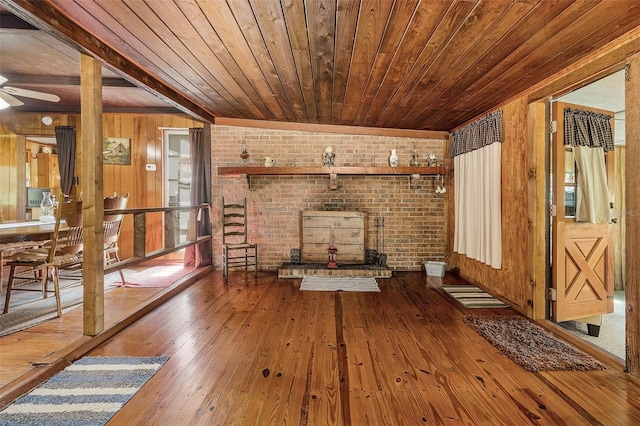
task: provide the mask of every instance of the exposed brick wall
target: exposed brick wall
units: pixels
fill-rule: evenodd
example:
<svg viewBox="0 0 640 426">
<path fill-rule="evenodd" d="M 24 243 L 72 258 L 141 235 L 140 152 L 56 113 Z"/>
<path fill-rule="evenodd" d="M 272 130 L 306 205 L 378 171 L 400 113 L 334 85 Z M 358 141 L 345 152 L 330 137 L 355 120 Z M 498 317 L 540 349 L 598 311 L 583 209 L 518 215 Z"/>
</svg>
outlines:
<svg viewBox="0 0 640 426">
<path fill-rule="evenodd" d="M 261 270 L 275 270 L 290 260 L 290 248 L 300 248 L 299 213 L 303 210 L 331 210 L 362 211 L 367 213 L 367 248 L 377 249 L 375 217 L 379 215 L 385 216 L 384 251 L 388 256 L 388 264 L 391 268 L 403 270 L 419 270 L 425 260 L 442 260 L 445 256 L 445 195 L 435 193 L 436 176 L 424 176 L 410 182 L 408 176 L 338 176 L 338 190 L 329 190 L 329 176 L 252 176 L 250 189 L 244 176 L 218 176 L 216 167 L 244 165 L 240 155 L 242 144 L 246 146 L 250 156 L 247 161 L 248 166 L 264 165 L 264 156 L 274 157 L 277 161 L 276 166 L 313 166 L 322 164 L 322 153 L 327 145 L 334 146 L 336 166 L 387 166 L 391 149 L 396 149 L 401 167 L 409 165 L 414 148 L 418 150 L 422 162 L 426 164 L 425 156 L 432 152 L 442 159 L 444 141 L 382 136 L 366 136 L 313 132 L 260 129 L 217 125 L 212 127 L 213 160 L 214 234 L 215 265 L 221 266 L 220 204 L 222 196 L 231 201 L 237 201 L 247 196 L 250 220 L 250 240 L 259 244 L 259 264 Z"/>
</svg>

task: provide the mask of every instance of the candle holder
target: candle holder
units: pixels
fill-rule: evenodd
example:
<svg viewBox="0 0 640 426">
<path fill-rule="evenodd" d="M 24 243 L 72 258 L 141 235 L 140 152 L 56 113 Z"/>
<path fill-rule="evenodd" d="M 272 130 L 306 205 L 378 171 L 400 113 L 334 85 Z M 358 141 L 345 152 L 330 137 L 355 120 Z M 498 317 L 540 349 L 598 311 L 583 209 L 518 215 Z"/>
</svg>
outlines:
<svg viewBox="0 0 640 426">
<path fill-rule="evenodd" d="M 329 262 L 327 266 L 330 269 L 337 269 L 338 267 L 336 261 L 337 251 L 338 251 L 336 247 L 335 246 L 335 237 L 332 236 L 329 248 L 328 249 Z"/>
</svg>

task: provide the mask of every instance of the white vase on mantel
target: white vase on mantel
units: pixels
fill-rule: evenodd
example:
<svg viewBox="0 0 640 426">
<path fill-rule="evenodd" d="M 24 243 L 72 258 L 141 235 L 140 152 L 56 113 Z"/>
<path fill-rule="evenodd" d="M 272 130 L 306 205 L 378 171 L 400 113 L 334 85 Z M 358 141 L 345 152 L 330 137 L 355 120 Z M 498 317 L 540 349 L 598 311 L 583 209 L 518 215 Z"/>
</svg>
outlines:
<svg viewBox="0 0 640 426">
<path fill-rule="evenodd" d="M 391 167 L 397 167 L 398 165 L 398 157 L 396 151 L 396 149 L 392 149 L 391 152 L 391 154 L 389 158 L 389 163 Z"/>
</svg>

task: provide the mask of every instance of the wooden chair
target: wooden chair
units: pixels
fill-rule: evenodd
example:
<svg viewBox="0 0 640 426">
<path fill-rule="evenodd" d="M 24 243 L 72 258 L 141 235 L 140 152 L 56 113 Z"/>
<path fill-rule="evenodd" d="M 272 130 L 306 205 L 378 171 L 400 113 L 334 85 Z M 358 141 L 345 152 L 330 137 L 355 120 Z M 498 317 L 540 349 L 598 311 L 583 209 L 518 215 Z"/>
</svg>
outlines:
<svg viewBox="0 0 640 426">
<path fill-rule="evenodd" d="M 120 262 L 119 253 L 119 248 L 118 243 L 123 219 L 125 215 L 109 215 L 105 214 L 103 219 L 104 231 L 104 264 L 107 266 L 113 263 Z M 112 196 L 104 198 L 104 210 L 125 209 L 127 205 L 129 195 L 128 191 L 124 196 L 117 196 L 116 192 Z M 125 282 L 124 274 L 121 269 L 118 271 L 124 284 Z"/>
<path fill-rule="evenodd" d="M 2 286 L 4 281 L 4 267 L 6 262 L 16 253 L 23 250 L 28 249 L 38 248 L 44 246 L 48 241 L 45 240 L 41 241 L 25 241 L 5 243 L 0 244 L 0 290 L 2 290 Z"/>
<path fill-rule="evenodd" d="M 246 197 L 241 204 L 234 203 L 230 204 L 226 204 L 223 196 L 222 201 L 222 223 L 223 233 L 222 237 L 223 253 L 223 273 L 225 282 L 228 282 L 228 272 L 230 268 L 244 267 L 246 274 L 249 266 L 253 266 L 254 272 L 254 278 L 257 278 L 258 265 L 257 261 L 258 255 L 258 248 L 257 244 L 249 243 L 247 237 L 247 210 Z"/>
<path fill-rule="evenodd" d="M 14 254 L 7 263 L 10 269 L 3 314 L 9 312 L 10 299 L 12 290 L 27 290 L 20 288 L 14 288 L 16 268 L 20 267 L 31 268 L 42 273 L 42 291 L 46 299 L 48 293 L 53 292 L 56 300 L 57 315 L 62 316 L 59 278 L 61 269 L 76 269 L 82 267 L 83 233 L 82 208 L 82 201 L 60 202 L 57 212 L 53 236 L 51 241 L 45 247 L 24 250 Z M 48 288 L 49 275 L 50 273 L 55 287 L 51 292 Z"/>
</svg>

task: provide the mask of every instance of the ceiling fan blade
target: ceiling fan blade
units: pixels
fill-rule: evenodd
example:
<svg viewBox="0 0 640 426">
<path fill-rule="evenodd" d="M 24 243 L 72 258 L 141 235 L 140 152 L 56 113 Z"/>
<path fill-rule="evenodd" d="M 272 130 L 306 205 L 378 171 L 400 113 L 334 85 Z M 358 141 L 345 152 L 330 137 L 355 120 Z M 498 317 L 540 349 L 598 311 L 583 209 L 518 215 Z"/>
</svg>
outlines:
<svg viewBox="0 0 640 426">
<path fill-rule="evenodd" d="M 25 105 L 21 101 L 14 97 L 4 92 L 2 88 L 0 88 L 0 98 L 1 98 L 7 102 L 10 106 L 20 106 Z"/>
<path fill-rule="evenodd" d="M 1 75 L 0 76 L 0 85 L 1 85 L 8 81 L 9 80 Z"/>
<path fill-rule="evenodd" d="M 5 92 L 11 95 L 26 97 L 41 100 L 52 102 L 59 102 L 60 99 L 57 95 L 41 92 L 7 86 L 2 87 L 2 89 Z"/>
</svg>

